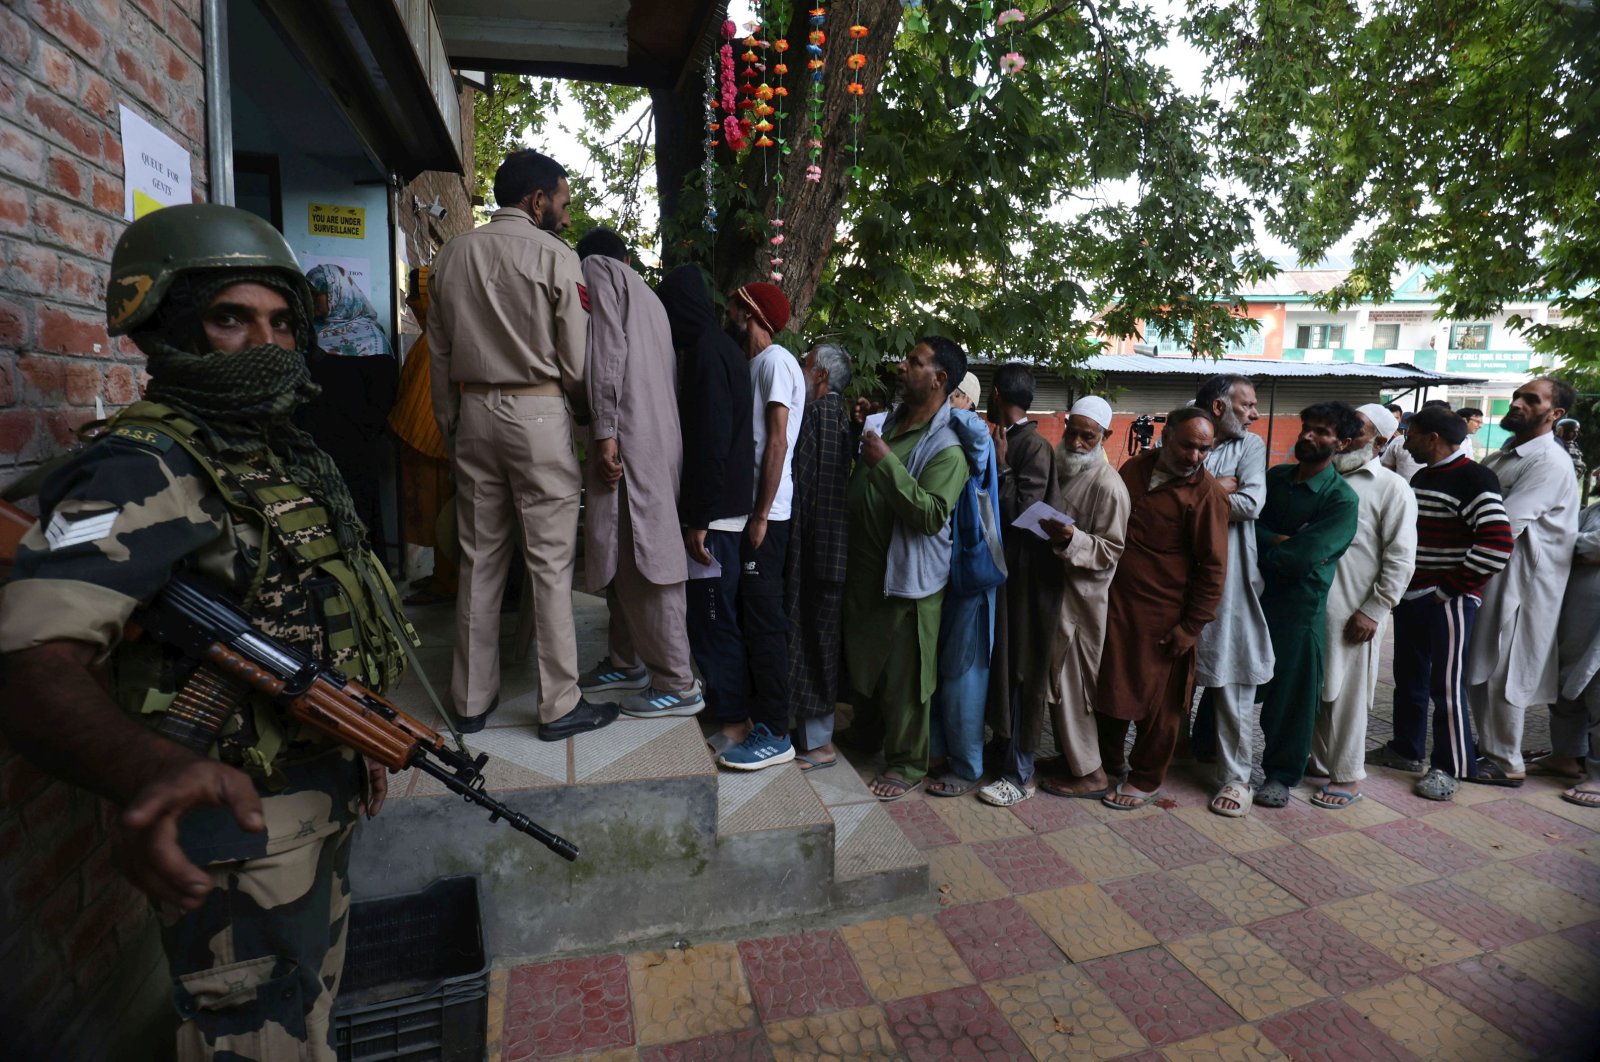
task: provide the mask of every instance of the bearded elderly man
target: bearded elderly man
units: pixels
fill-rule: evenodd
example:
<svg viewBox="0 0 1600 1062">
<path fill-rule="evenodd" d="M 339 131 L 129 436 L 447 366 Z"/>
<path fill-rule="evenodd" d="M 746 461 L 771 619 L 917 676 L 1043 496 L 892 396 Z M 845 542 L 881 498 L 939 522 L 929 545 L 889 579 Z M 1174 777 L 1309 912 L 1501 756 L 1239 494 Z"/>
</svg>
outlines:
<svg viewBox="0 0 1600 1062">
<path fill-rule="evenodd" d="M 1051 650 L 1046 697 L 1066 775 L 1040 779 L 1040 789 L 1057 796 L 1099 799 L 1105 796 L 1109 782 L 1102 763 L 1094 712 L 1094 697 L 1105 634 L 1108 591 L 1124 548 L 1130 504 L 1127 486 L 1105 458 L 1104 443 L 1112 424 L 1113 409 L 1105 399 L 1088 395 L 1072 405 L 1056 455 L 1062 510 L 1072 521 L 1047 520 L 1043 525 L 1064 570 L 1064 583 Z"/>
<path fill-rule="evenodd" d="M 1406 591 L 1415 565 L 1417 541 L 1417 498 L 1405 480 L 1382 465 L 1379 458 L 1388 437 L 1398 428 L 1397 418 L 1383 406 L 1371 402 L 1356 409 L 1362 428 L 1333 458 L 1333 466 L 1358 497 L 1359 515 L 1355 538 L 1339 560 L 1328 595 L 1325 668 L 1320 706 L 1313 735 L 1312 774 L 1330 779 L 1310 800 L 1317 806 L 1336 811 L 1360 799 L 1359 784 L 1363 780 L 1367 719 L 1375 697 L 1383 639 L 1389 616 Z"/>
<path fill-rule="evenodd" d="M 1229 508 L 1229 575 L 1217 619 L 1202 631 L 1197 647 L 1197 681 L 1205 688 L 1195 720 L 1193 739 L 1196 755 L 1216 752 L 1215 793 L 1209 805 L 1212 812 L 1233 818 L 1247 814 L 1255 796 L 1251 785 L 1257 687 L 1271 679 L 1274 663 L 1272 646 L 1260 600 L 1262 581 L 1257 565 L 1255 522 L 1265 497 L 1266 443 L 1250 429 L 1259 416 L 1255 387 L 1246 376 L 1223 374 L 1210 378 L 1198 391 L 1193 405 L 1212 414 L 1219 442 L 1206 459 L 1206 466 L 1227 496 Z"/>
<path fill-rule="evenodd" d="M 1556 643 L 1560 600 L 1565 592 L 1578 528 L 1579 492 L 1570 457 L 1552 430 L 1574 404 L 1575 389 L 1558 377 L 1541 377 L 1521 386 L 1512 396 L 1510 409 L 1500 424 L 1513 437 L 1482 463 L 1498 477 L 1515 544 L 1510 563 L 1486 585 L 1467 661 L 1468 697 L 1477 731 L 1479 759 L 1470 782 L 1520 787 L 1524 776 L 1521 742 L 1526 707 L 1554 702 L 1559 688 Z"/>
<path fill-rule="evenodd" d="M 1125 462 L 1119 473 L 1131 501 L 1125 545 L 1109 590 L 1106 629 L 1094 702 L 1103 762 L 1107 774 L 1120 774 L 1124 762 L 1130 767 L 1126 781 L 1108 791 L 1102 802 L 1116 811 L 1141 808 L 1156 800 L 1171 762 L 1183 715 L 1192 700 L 1196 642 L 1203 628 L 1215 618 L 1222 597 L 1227 565 L 1227 498 L 1203 464 L 1216 438 L 1209 414 L 1192 406 L 1169 413 L 1161 446 Z M 1132 722 L 1140 724 L 1131 753 L 1125 755 L 1127 731 Z"/>
<path fill-rule="evenodd" d="M 1255 803 L 1271 809 L 1287 806 L 1290 789 L 1302 779 L 1310 752 L 1324 674 L 1327 598 L 1337 564 L 1356 534 L 1359 500 L 1331 464 L 1340 443 L 1360 434 L 1360 422 L 1353 408 L 1342 402 L 1323 402 L 1308 407 L 1301 412 L 1302 428 L 1294 449 L 1296 462 L 1276 466 L 1268 471 L 1266 500 L 1257 523 L 1260 568 L 1267 586 L 1261 598 L 1272 638 L 1276 663 L 1274 677 L 1263 692 L 1261 723 L 1265 738 L 1263 769 L 1265 779 Z"/>
</svg>

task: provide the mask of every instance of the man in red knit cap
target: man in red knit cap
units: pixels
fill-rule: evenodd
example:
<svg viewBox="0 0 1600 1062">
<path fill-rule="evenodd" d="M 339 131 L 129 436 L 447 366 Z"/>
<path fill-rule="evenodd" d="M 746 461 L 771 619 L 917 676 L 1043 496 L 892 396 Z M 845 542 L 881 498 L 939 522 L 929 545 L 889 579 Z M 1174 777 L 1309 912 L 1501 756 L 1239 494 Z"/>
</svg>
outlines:
<svg viewBox="0 0 1600 1062">
<path fill-rule="evenodd" d="M 722 730 L 710 738 L 721 766 L 741 770 L 755 770 L 794 760 L 794 749 L 788 735 L 788 622 L 785 607 L 784 569 L 790 534 L 793 487 L 791 463 L 807 396 L 799 359 L 773 339 L 787 325 L 791 310 L 787 297 L 775 285 L 757 282 L 737 288 L 727 299 L 727 332 L 749 357 L 753 400 L 750 414 L 755 448 L 755 495 L 751 514 L 743 524 L 740 555 L 741 570 L 738 609 L 750 674 L 752 694 L 748 719 L 718 719 Z M 713 522 L 712 529 L 741 531 L 738 520 Z"/>
</svg>

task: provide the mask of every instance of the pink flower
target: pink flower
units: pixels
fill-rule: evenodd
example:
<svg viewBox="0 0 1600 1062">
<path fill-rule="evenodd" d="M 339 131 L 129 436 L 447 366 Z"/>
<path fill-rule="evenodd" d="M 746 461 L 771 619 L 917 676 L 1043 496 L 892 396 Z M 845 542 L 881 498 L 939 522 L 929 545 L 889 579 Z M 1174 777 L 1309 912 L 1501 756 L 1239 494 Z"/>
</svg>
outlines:
<svg viewBox="0 0 1600 1062">
<path fill-rule="evenodd" d="M 781 282 L 783 279 L 783 273 L 774 271 L 769 274 L 771 280 L 775 282 Z"/>
<path fill-rule="evenodd" d="M 1001 13 L 997 19 L 997 26 L 1004 26 L 1010 23 L 1023 21 L 1026 17 L 1020 9 L 1012 8 Z"/>
<path fill-rule="evenodd" d="M 771 222 L 772 225 L 777 228 L 782 228 L 785 222 L 780 218 L 774 218 Z"/>
<path fill-rule="evenodd" d="M 1025 58 L 1017 52 L 1011 52 L 1003 55 L 1000 61 L 1000 67 L 1003 74 L 1010 75 L 1021 71 L 1026 64 Z"/>
<path fill-rule="evenodd" d="M 734 21 L 730 19 L 724 22 L 721 28 L 721 34 L 724 39 L 732 39 L 737 33 L 737 27 Z"/>
<path fill-rule="evenodd" d="M 808 166 L 805 171 L 805 179 L 814 182 L 820 182 L 822 174 L 820 166 L 814 164 Z"/>
<path fill-rule="evenodd" d="M 807 146 L 813 149 L 819 149 L 823 146 L 823 142 L 820 139 L 814 138 L 809 139 Z"/>
<path fill-rule="evenodd" d="M 769 242 L 774 246 L 781 246 L 784 242 L 784 236 L 780 234 L 772 237 Z"/>
</svg>

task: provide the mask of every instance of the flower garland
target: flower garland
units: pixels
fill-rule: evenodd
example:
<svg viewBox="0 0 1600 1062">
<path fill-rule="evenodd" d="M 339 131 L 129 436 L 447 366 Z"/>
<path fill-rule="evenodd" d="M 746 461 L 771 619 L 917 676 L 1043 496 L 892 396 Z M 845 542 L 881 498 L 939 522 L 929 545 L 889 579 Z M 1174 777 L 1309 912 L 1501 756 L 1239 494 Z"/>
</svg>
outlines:
<svg viewBox="0 0 1600 1062">
<path fill-rule="evenodd" d="M 813 54 L 808 45 L 807 69 L 810 75 L 809 99 L 808 104 L 811 129 L 807 143 L 809 163 L 805 171 L 805 180 L 820 183 L 822 174 L 820 164 L 822 149 L 823 85 L 825 61 L 822 57 L 820 45 Z M 826 17 L 826 7 L 819 6 L 809 10 L 808 20 L 811 31 L 822 33 Z"/>
<path fill-rule="evenodd" d="M 747 145 L 749 131 L 739 113 L 738 84 L 731 40 L 737 35 L 737 25 L 731 20 L 726 20 L 721 29 L 724 42 L 719 51 L 720 83 L 720 107 L 723 114 L 720 130 L 729 149 L 735 152 L 743 150 Z"/>
<path fill-rule="evenodd" d="M 862 117 L 861 109 L 866 90 L 861 78 L 866 62 L 861 43 L 868 35 L 868 28 L 860 22 L 860 0 L 856 0 L 855 15 L 849 30 L 852 51 L 845 62 L 852 78 L 845 88 L 853 99 L 850 120 L 852 127 L 852 164 L 849 170 L 850 176 L 859 180 L 862 174 L 860 163 L 860 137 Z"/>
<path fill-rule="evenodd" d="M 1027 61 L 1018 51 L 1010 50 L 1000 58 L 1000 69 L 1003 75 L 1012 75 L 1021 71 L 1025 66 Z M 1010 8 L 1000 13 L 996 20 L 996 28 L 1004 28 L 1011 24 L 1023 22 L 1027 16 L 1018 8 Z M 1007 46 L 1014 48 L 1013 32 L 1007 29 Z"/>
</svg>

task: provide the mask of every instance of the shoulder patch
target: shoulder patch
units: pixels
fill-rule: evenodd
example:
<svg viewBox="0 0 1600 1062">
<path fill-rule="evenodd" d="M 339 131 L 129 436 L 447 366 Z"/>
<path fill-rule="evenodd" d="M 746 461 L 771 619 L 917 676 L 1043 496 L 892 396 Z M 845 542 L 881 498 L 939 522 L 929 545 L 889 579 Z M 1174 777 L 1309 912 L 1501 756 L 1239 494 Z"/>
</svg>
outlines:
<svg viewBox="0 0 1600 1062">
<path fill-rule="evenodd" d="M 120 425 L 109 432 L 109 437 L 124 440 L 144 447 L 158 453 L 166 453 L 174 444 L 174 440 L 164 432 L 136 425 Z"/>
<path fill-rule="evenodd" d="M 577 287 L 580 303 L 583 309 L 587 312 L 591 312 L 591 305 L 590 298 L 587 286 L 580 283 Z"/>
<path fill-rule="evenodd" d="M 59 512 L 54 514 L 45 532 L 46 538 L 51 551 L 85 543 L 98 541 L 110 536 L 121 510 L 117 508 L 102 512 L 70 515 Z"/>
</svg>

